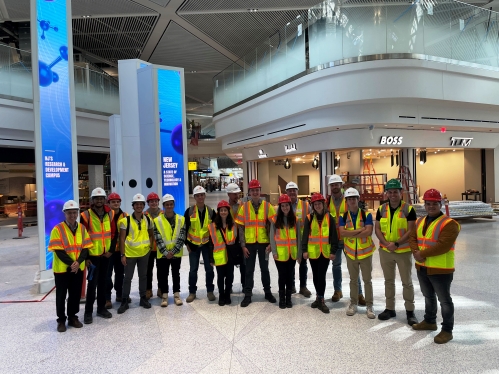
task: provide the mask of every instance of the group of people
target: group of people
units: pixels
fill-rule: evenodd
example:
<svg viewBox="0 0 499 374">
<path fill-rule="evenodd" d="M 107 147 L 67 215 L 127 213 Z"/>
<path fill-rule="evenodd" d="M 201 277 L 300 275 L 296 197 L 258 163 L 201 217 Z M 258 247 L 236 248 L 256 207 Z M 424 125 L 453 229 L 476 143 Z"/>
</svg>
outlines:
<svg viewBox="0 0 499 374">
<path fill-rule="evenodd" d="M 402 282 L 407 322 L 415 330 L 437 330 L 437 296 L 440 303 L 443 320 L 441 331 L 433 340 L 441 344 L 451 340 L 454 321 L 454 310 L 450 290 L 454 269 L 454 247 L 460 228 L 459 224 L 441 213 L 441 193 L 434 189 L 427 190 L 423 197 L 427 216 L 417 218 L 414 208 L 402 200 L 402 185 L 396 178 L 388 181 L 385 187 L 389 200 L 378 208 L 375 225 L 371 214 L 359 208 L 360 193 L 354 188 L 343 189 L 341 176 L 333 175 L 328 179 L 331 193 L 327 199 L 319 193 L 312 195 L 310 202 L 298 199 L 298 186 L 293 181 L 287 184 L 286 193 L 279 197 L 277 210 L 260 196 L 261 186 L 258 180 L 251 180 L 248 185 L 248 197 L 240 201 L 240 186 L 231 183 L 227 187 L 228 200 L 220 201 L 215 210 L 205 204 L 206 192 L 201 185 L 193 189 L 195 204 L 187 209 L 182 217 L 174 212 L 175 202 L 172 195 L 167 194 L 162 197 L 163 210 L 159 207 L 160 197 L 153 192 L 146 198 L 139 193 L 134 196 L 132 202 L 133 213 L 129 216 L 120 209 L 121 200 L 115 192 L 107 196 L 109 205 L 105 205 L 106 194 L 101 187 L 92 191 L 92 207 L 82 213 L 78 224 L 78 203 L 70 200 L 64 204 L 65 221 L 57 225 L 52 232 L 48 249 L 55 252 L 53 265 L 56 287 L 57 331 L 66 331 L 65 297 L 68 293 L 67 312 L 69 326 L 82 327 L 77 317 L 84 265 L 89 269 L 84 324 L 92 323 L 94 302 L 97 297 L 97 316 L 110 319 L 112 280 L 113 269 L 116 301 L 120 303 L 118 314 L 124 313 L 130 306 L 130 285 L 136 266 L 139 279 L 140 307 L 151 308 L 153 268 L 156 260 L 158 288 L 162 308 L 168 305 L 169 286 L 168 279 L 171 267 L 175 305 L 183 305 L 180 295 L 180 266 L 184 244 L 189 252 L 189 294 L 186 300 L 189 304 L 196 299 L 199 263 L 202 255 L 204 262 L 207 299 L 215 302 L 213 266 L 217 270 L 218 302 L 220 306 L 230 304 L 235 266 L 239 265 L 244 296 L 240 306 L 247 307 L 252 302 L 256 261 L 258 257 L 265 300 L 274 303 L 278 302 L 271 291 L 269 259 L 271 253 L 277 268 L 279 308 L 292 308 L 292 294 L 296 293 L 295 280 L 295 265 L 299 263 L 299 293 L 306 297 L 313 295 L 307 288 L 308 261 L 311 267 L 316 295 L 311 307 L 326 313 L 331 312 L 325 302 L 326 276 L 331 260 L 334 290 L 331 301 L 336 302 L 343 298 L 341 264 L 344 251 L 350 278 L 350 299 L 346 311 L 347 316 L 356 315 L 359 306 L 366 306 L 366 316 L 373 320 L 376 316 L 373 308 L 372 259 L 376 248 L 372 239 L 373 230 L 379 241 L 380 261 L 385 280 L 386 308 L 377 318 L 383 321 L 395 317 L 395 279 L 397 267 Z M 421 290 L 425 298 L 425 319 L 419 323 L 415 315 L 414 288 L 412 282 L 412 257 L 414 259 Z M 364 284 L 365 298 L 362 291 L 360 275 Z M 144 212 L 146 202 L 150 208 Z"/>
</svg>

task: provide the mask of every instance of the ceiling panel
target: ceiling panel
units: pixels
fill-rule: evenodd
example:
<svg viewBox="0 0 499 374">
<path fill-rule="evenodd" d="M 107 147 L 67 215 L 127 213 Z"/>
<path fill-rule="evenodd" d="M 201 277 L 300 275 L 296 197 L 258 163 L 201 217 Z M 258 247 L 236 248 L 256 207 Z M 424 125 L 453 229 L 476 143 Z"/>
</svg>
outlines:
<svg viewBox="0 0 499 374">
<path fill-rule="evenodd" d="M 163 7 L 166 7 L 170 1 L 171 0 L 149 0 L 152 2 Z"/>
<path fill-rule="evenodd" d="M 230 10 L 265 9 L 273 9 L 277 8 L 288 9 L 308 9 L 321 1 L 315 0 L 188 0 L 181 8 L 179 13 L 186 11 L 192 12 L 197 11 Z"/>
<path fill-rule="evenodd" d="M 185 74 L 185 83 L 186 95 L 188 95 L 201 100 L 205 102 L 210 102 L 213 98 L 213 83 L 212 79 L 214 75 L 213 73 L 197 73 L 195 74 Z"/>
</svg>

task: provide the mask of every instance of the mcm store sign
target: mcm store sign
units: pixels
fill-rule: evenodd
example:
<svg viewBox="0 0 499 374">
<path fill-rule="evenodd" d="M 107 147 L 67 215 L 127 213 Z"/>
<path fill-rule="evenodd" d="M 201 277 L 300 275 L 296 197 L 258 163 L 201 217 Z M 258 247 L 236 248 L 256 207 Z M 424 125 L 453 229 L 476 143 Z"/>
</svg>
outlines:
<svg viewBox="0 0 499 374">
<path fill-rule="evenodd" d="M 381 136 L 379 144 L 384 145 L 400 145 L 402 144 L 403 136 Z"/>
<path fill-rule="evenodd" d="M 451 142 L 451 146 L 456 146 L 469 147 L 471 144 L 471 140 L 472 142 L 473 138 L 453 137 L 450 138 Z"/>
</svg>

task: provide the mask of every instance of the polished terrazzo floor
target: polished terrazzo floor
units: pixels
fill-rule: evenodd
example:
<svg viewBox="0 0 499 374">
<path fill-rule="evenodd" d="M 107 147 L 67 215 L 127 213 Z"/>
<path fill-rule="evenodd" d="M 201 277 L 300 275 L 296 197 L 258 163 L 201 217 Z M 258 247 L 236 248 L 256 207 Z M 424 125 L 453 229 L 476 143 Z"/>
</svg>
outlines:
<svg viewBox="0 0 499 374">
<path fill-rule="evenodd" d="M 221 307 L 207 300 L 204 284 L 204 271 L 201 265 L 198 298 L 193 303 L 175 307 L 170 294 L 170 306 L 161 309 L 158 297 L 151 299 L 154 308 L 148 310 L 138 307 L 137 283 L 132 284 L 132 308 L 118 317 L 114 303 L 113 318 L 108 320 L 94 316 L 94 323 L 79 329 L 70 328 L 64 333 L 56 332 L 55 293 L 51 293 L 43 302 L 23 303 L 0 303 L 0 373 L 51 373 L 60 372 L 77 373 L 104 372 L 137 373 L 159 372 L 178 373 L 321 373 L 329 372 L 360 373 L 434 372 L 445 373 L 499 373 L 499 297 L 497 268 L 499 264 L 499 219 L 465 221 L 456 247 L 456 271 L 451 290 L 455 305 L 455 321 L 454 340 L 445 345 L 434 345 L 433 338 L 437 332 L 415 332 L 406 323 L 401 294 L 401 284 L 397 283 L 397 317 L 385 322 L 367 319 L 364 307 L 353 317 L 346 316 L 347 296 L 337 303 L 327 302 L 332 312 L 327 315 L 310 308 L 312 300 L 294 294 L 292 309 L 282 310 L 264 300 L 259 273 L 257 269 L 253 301 L 247 309 L 239 306 L 242 297 L 238 275 L 234 283 L 233 305 Z M 0 301 L 23 300 L 38 300 L 42 297 L 33 293 L 32 280 L 37 269 L 36 227 L 26 229 L 25 234 L 31 238 L 20 240 L 11 240 L 17 230 L 3 226 L 0 230 Z M 376 314 L 384 310 L 384 285 L 377 252 L 374 261 L 373 282 Z M 416 292 L 416 315 L 421 321 L 425 304 L 415 274 L 413 276 Z M 182 297 L 187 297 L 188 259 L 184 257 L 181 271 Z M 270 266 L 273 292 L 277 296 L 277 272 L 272 259 Z M 331 271 L 329 271 L 326 295 L 330 297 L 333 292 Z M 225 193 L 207 194 L 214 206 Z M 348 290 L 348 272 L 343 261 L 344 290 Z M 312 276 L 310 268 L 308 287 L 313 290 Z"/>
</svg>

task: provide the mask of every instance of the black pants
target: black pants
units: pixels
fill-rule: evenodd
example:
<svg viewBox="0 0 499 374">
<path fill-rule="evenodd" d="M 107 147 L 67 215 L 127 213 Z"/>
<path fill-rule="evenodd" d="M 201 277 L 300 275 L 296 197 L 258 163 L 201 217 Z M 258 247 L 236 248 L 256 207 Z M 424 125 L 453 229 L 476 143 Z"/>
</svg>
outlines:
<svg viewBox="0 0 499 374">
<path fill-rule="evenodd" d="M 146 289 L 148 290 L 152 290 L 153 286 L 152 287 L 153 275 L 154 263 L 157 259 L 157 255 L 156 251 L 151 251 L 150 254 L 148 262 L 147 272 L 147 276 Z M 158 288 L 162 288 L 159 285 L 159 270 L 157 267 L 157 271 L 156 273 L 158 281 Z"/>
<path fill-rule="evenodd" d="M 217 276 L 217 284 L 219 291 L 219 295 L 221 296 L 226 294 L 230 294 L 230 290 L 231 290 L 234 278 L 234 268 L 233 259 L 231 255 L 229 255 L 227 264 L 218 266 L 216 266 Z"/>
<path fill-rule="evenodd" d="M 97 311 L 105 309 L 106 297 L 106 291 L 107 275 L 109 263 L 109 259 L 104 256 L 89 256 L 88 258 L 96 268 L 94 272 L 92 280 L 88 281 L 87 285 L 85 309 L 85 313 L 93 313 L 93 305 L 97 297 Z"/>
<path fill-rule="evenodd" d="M 116 297 L 122 297 L 123 281 L 124 277 L 124 267 L 121 261 L 121 253 L 117 250 L 109 259 L 109 263 L 107 275 L 106 288 L 106 300 L 111 300 L 111 296 L 113 285 L 116 292 Z M 114 284 L 112 278 L 113 268 L 114 270 Z"/>
<path fill-rule="evenodd" d="M 308 268 L 307 264 L 307 260 L 302 257 L 301 262 L 299 265 L 299 272 L 300 288 L 306 287 L 307 285 Z M 293 286 L 295 282 L 295 276 L 293 273 Z"/>
<path fill-rule="evenodd" d="M 258 255 L 259 264 L 261 272 L 261 279 L 263 287 L 265 293 L 271 293 L 271 283 L 269 270 L 268 263 L 268 255 L 266 251 L 267 244 L 253 243 L 255 244 L 247 244 L 246 247 L 250 253 L 249 258 L 245 258 L 246 272 L 245 286 L 244 290 L 245 296 L 251 296 L 254 283 L 254 273 L 256 262 L 256 258 Z"/>
<path fill-rule="evenodd" d="M 310 259 L 310 265 L 312 269 L 313 277 L 313 282 L 316 290 L 317 296 L 323 298 L 324 296 L 326 285 L 326 275 L 330 261 L 328 257 L 326 260 L 326 258 L 321 255 L 316 259 Z"/>
<path fill-rule="evenodd" d="M 172 259 L 161 258 L 156 261 L 157 270 L 158 278 L 158 286 L 163 293 L 169 293 L 169 287 L 168 280 L 170 267 L 171 267 L 173 286 L 173 292 L 180 292 L 180 270 L 182 258 L 173 257 Z M 151 255 L 156 254 L 155 252 L 151 252 Z"/>
<path fill-rule="evenodd" d="M 276 266 L 278 271 L 278 275 L 279 295 L 280 297 L 284 296 L 286 292 L 291 293 L 292 289 L 294 285 L 295 267 L 296 261 L 290 258 L 288 261 L 275 261 Z"/>
<path fill-rule="evenodd" d="M 80 304 L 79 304 L 81 293 L 83 273 L 80 269 L 77 273 L 68 272 L 64 273 L 54 273 L 56 292 L 56 302 L 57 322 L 65 323 L 66 319 L 65 309 L 66 299 L 66 295 L 68 295 L 67 302 L 67 314 L 69 319 L 76 316 L 80 309 Z"/>
</svg>

